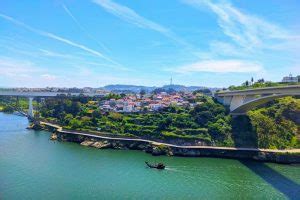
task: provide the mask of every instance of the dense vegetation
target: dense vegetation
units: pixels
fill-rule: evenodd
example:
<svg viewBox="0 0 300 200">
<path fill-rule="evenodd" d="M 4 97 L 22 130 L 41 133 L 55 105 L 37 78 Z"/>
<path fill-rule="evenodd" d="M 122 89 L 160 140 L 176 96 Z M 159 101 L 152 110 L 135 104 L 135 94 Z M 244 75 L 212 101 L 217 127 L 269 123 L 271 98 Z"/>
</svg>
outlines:
<svg viewBox="0 0 300 200">
<path fill-rule="evenodd" d="M 60 98 L 49 98 L 42 101 L 38 99 L 35 103 L 35 107 L 38 111 L 36 115 L 45 120 L 53 121 L 60 124 L 65 128 L 87 131 L 98 131 L 121 135 L 130 136 L 160 140 L 170 140 L 175 141 L 184 140 L 192 143 L 203 141 L 207 144 L 227 146 L 253 147 L 279 149 L 290 148 L 300 148 L 300 99 L 296 99 L 291 97 L 282 98 L 269 103 L 260 108 L 248 112 L 248 116 L 231 117 L 228 113 L 227 108 L 216 102 L 210 97 L 199 95 L 195 101 L 197 104 L 194 108 L 171 106 L 158 112 L 138 113 L 130 113 L 126 114 L 111 112 L 104 112 L 99 109 L 99 99 L 95 98 L 78 97 Z M 0 111 L 11 112 L 16 99 L 12 98 L 2 98 L 0 101 Z M 27 99 L 20 99 L 20 104 L 23 109 L 28 107 Z M 111 95 L 110 97 L 121 98 L 120 96 L 115 96 Z"/>
<path fill-rule="evenodd" d="M 209 144 L 225 145 L 228 146 L 233 144 L 230 134 L 231 134 L 230 117 L 225 107 L 215 101 L 209 97 L 199 96 L 197 100 L 198 104 L 194 108 L 171 106 L 159 112 L 147 113 L 136 113 L 124 114 L 112 112 L 103 112 L 98 109 L 97 101 L 84 101 L 80 98 L 74 99 L 47 99 L 42 105 L 40 109 L 40 116 L 50 120 L 56 120 L 66 128 L 81 130 L 99 130 L 110 133 L 131 136 L 136 136 L 144 138 L 161 139 L 176 139 L 197 140 L 204 141 Z"/>
<path fill-rule="evenodd" d="M 253 82 L 253 83 L 249 81 L 244 82 L 242 85 L 238 86 L 231 86 L 230 85 L 229 90 L 238 90 L 253 89 L 257 88 L 272 87 L 284 86 L 293 85 L 299 85 L 300 83 L 280 83 L 268 81 L 265 82 L 263 79 L 261 79 L 256 82 Z"/>
<path fill-rule="evenodd" d="M 269 148 L 273 149 L 280 148 L 278 149 L 293 148 L 300 148 L 299 138 L 300 134 L 300 99 L 294 99 L 290 97 L 286 97 L 275 101 L 271 103 L 266 107 L 251 111 L 248 114 L 251 120 L 251 123 L 254 129 L 257 134 L 258 140 L 258 146 L 261 148 Z"/>
<path fill-rule="evenodd" d="M 0 111 L 10 113 L 14 112 L 16 106 L 24 110 L 27 110 L 28 108 L 28 100 L 25 98 L 18 98 L 18 103 L 16 97 L 0 97 Z M 35 103 L 34 103 L 35 105 L 37 104 Z"/>
</svg>

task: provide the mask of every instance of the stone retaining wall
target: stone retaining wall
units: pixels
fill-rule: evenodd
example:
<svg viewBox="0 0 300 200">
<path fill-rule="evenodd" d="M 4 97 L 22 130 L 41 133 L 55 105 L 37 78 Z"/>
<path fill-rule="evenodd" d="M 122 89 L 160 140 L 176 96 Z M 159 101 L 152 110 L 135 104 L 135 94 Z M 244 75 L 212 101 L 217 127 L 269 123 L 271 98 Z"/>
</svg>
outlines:
<svg viewBox="0 0 300 200">
<path fill-rule="evenodd" d="M 216 157 L 223 158 L 246 159 L 251 159 L 259 161 L 263 161 L 289 164 L 292 163 L 300 163 L 300 157 L 299 153 L 280 153 L 276 152 L 256 151 L 220 149 L 198 148 L 189 148 L 177 147 L 162 145 L 157 145 L 153 143 L 141 141 L 127 141 L 115 139 L 103 139 L 95 137 L 71 134 L 59 132 L 54 133 L 58 141 L 73 142 L 78 143 L 82 145 L 96 148 L 101 149 L 107 148 L 116 149 L 124 149 L 141 150 L 151 154 L 155 156 L 162 155 L 174 156 L 195 157 Z"/>
</svg>

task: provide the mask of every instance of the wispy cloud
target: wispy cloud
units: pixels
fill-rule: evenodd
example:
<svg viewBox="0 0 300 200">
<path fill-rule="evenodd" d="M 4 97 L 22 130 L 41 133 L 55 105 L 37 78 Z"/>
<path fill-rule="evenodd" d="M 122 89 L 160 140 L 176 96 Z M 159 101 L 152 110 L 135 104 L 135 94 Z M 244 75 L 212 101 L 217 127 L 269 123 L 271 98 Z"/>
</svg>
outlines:
<svg viewBox="0 0 300 200">
<path fill-rule="evenodd" d="M 210 51 L 209 53 L 214 56 L 222 56 L 239 57 L 246 57 L 250 55 L 245 51 L 246 50 L 232 43 L 228 42 L 224 42 L 216 40 L 215 41 L 211 41 L 209 45 L 210 47 Z"/>
<path fill-rule="evenodd" d="M 181 0 L 185 3 L 202 11 L 205 8 L 209 10 L 217 16 L 217 24 L 222 32 L 228 39 L 222 41 L 220 40 L 214 40 L 208 41 L 210 49 L 206 52 L 202 52 L 207 56 L 202 60 L 196 61 L 196 62 L 175 68 L 173 71 L 180 73 L 198 72 L 227 73 L 238 73 L 259 74 L 260 76 L 266 73 L 266 69 L 263 67 L 266 63 L 267 58 L 273 55 L 275 51 L 296 52 L 292 49 L 299 49 L 294 41 L 299 41 L 300 37 L 283 26 L 269 21 L 261 17 L 242 11 L 236 7 L 228 0 Z M 292 40 L 295 44 L 291 43 Z"/>
<path fill-rule="evenodd" d="M 16 76 L 25 75 L 36 72 L 40 71 L 42 70 L 37 67 L 36 67 L 34 63 L 30 61 L 24 60 L 20 60 L 12 59 L 8 57 L 0 57 L 0 68 L 1 76 L 15 77 Z"/>
<path fill-rule="evenodd" d="M 43 31 L 32 27 L 11 17 L 3 14 L 0 14 L 0 17 L 15 24 L 28 30 L 42 36 L 58 41 L 63 43 L 80 49 L 93 55 L 103 59 L 118 66 L 123 69 L 126 69 L 122 65 L 110 58 L 104 55 L 98 51 L 92 49 L 81 44 L 79 44 L 70 40 L 56 35 L 52 33 Z"/>
<path fill-rule="evenodd" d="M 42 74 L 41 77 L 46 80 L 49 81 L 53 81 L 57 79 L 57 76 L 50 74 Z"/>
<path fill-rule="evenodd" d="M 258 63 L 253 62 L 244 60 L 204 60 L 206 61 L 201 61 L 194 63 L 178 67 L 174 70 L 175 69 L 171 70 L 180 73 L 201 72 L 225 73 L 256 73 L 261 72 L 264 70 L 262 66 Z"/>
<path fill-rule="evenodd" d="M 38 43 L 29 43 L 24 41 L 24 39 L 13 37 L 0 37 L 0 46 L 3 50 L 4 48 L 8 54 L 12 54 L 16 57 L 20 56 L 18 55 L 26 56 L 26 58 L 30 57 L 37 58 L 40 60 L 44 58 L 45 56 L 48 57 L 64 58 L 74 59 L 78 59 L 78 56 L 74 56 L 70 54 L 61 53 L 56 51 L 50 50 L 45 49 L 47 48 L 41 47 L 40 47 Z"/>
<path fill-rule="evenodd" d="M 128 79 L 128 76 L 121 73 L 113 74 L 103 72 L 97 75 L 97 71 L 90 67 L 85 65 L 77 64 L 77 66 L 73 66 L 73 69 L 66 71 L 63 73 L 58 69 L 54 69 L 48 70 L 45 66 L 26 59 L 16 59 L 18 58 L 0 56 L 0 82 L 5 82 L 5 86 L 14 87 L 48 87 L 46 86 L 55 87 L 80 87 L 89 86 L 98 87 L 102 85 L 109 84 L 113 82 L 126 82 L 130 83 L 142 81 L 141 79 Z"/>
<path fill-rule="evenodd" d="M 220 1 L 216 3 L 210 0 L 181 0 L 184 2 L 194 7 L 202 9 L 206 5 L 210 10 L 216 14 L 218 18 L 218 24 L 222 29 L 225 35 L 229 37 L 238 45 L 244 48 L 249 49 L 256 47 L 265 48 L 269 48 L 271 42 L 278 42 L 278 40 L 282 40 L 299 39 L 299 36 L 290 34 L 286 29 L 276 24 L 254 15 L 244 13 L 227 1 Z"/>
<path fill-rule="evenodd" d="M 93 2 L 105 9 L 108 12 L 118 17 L 123 20 L 128 22 L 138 27 L 155 31 L 160 33 L 178 43 L 187 47 L 190 47 L 190 45 L 182 39 L 179 37 L 173 32 L 167 28 L 157 23 L 145 18 L 141 16 L 133 10 L 123 5 L 114 2 L 110 0 L 93 0 Z"/>
<path fill-rule="evenodd" d="M 166 28 L 154 22 L 143 17 L 138 14 L 133 10 L 125 6 L 116 3 L 110 0 L 93 0 L 93 2 L 99 5 L 112 14 L 139 27 L 144 28 L 155 30 L 156 32 L 166 33 L 170 31 Z"/>
<path fill-rule="evenodd" d="M 111 52 L 110 51 L 104 44 L 100 42 L 91 35 L 86 29 L 86 28 L 81 25 L 81 24 L 75 17 L 69 9 L 65 4 L 62 4 L 62 6 L 65 11 L 71 18 L 81 31 L 90 39 L 97 44 L 107 52 Z"/>
<path fill-rule="evenodd" d="M 44 49 L 39 49 L 40 52 L 44 55 L 50 57 L 65 58 L 71 59 L 75 59 L 77 57 L 72 56 L 72 55 L 60 53 Z"/>
<path fill-rule="evenodd" d="M 72 54 L 59 51 L 51 49 L 47 49 L 46 47 L 33 44 L 28 44 L 23 41 L 10 38 L 5 38 L 0 37 L 0 47 L 6 51 L 8 55 L 13 55 L 16 57 L 22 57 L 26 56 L 26 59 L 34 59 L 34 61 L 44 62 L 48 59 L 54 60 L 52 59 L 55 58 L 57 63 L 58 61 L 60 66 L 75 67 L 79 65 L 87 66 L 99 69 L 103 69 L 107 68 L 116 70 L 117 71 L 125 71 L 123 72 L 134 71 L 127 68 L 107 62 L 102 62 L 98 59 L 94 57 L 89 53 L 84 51 L 72 52 Z"/>
<path fill-rule="evenodd" d="M 48 70 L 38 66 L 37 64 L 31 61 L 22 59 L 18 59 L 7 57 L 0 57 L 0 70 L 2 77 L 21 81 L 31 81 L 34 79 L 39 79 L 39 78 L 46 81 L 54 81 L 58 76 L 49 73 Z"/>
</svg>

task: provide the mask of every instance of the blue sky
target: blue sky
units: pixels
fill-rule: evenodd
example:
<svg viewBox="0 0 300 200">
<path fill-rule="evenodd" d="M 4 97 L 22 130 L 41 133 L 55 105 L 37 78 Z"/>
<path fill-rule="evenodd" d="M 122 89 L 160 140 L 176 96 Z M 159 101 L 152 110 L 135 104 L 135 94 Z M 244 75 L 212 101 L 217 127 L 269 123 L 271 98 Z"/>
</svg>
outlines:
<svg viewBox="0 0 300 200">
<path fill-rule="evenodd" d="M 238 85 L 252 77 L 275 81 L 280 81 L 282 77 L 291 73 L 295 75 L 300 74 L 300 0 L 250 0 L 221 0 L 217 1 L 209 0 L 113 0 L 41 0 L 37 1 L 3 0 L 0 4 L 0 86 L 11 87 L 40 87 L 51 86 L 82 87 L 86 86 L 97 87 L 109 84 L 131 84 L 157 86 L 168 84 L 171 76 L 175 84 L 196 85 L 215 87 L 225 87 L 233 84 Z"/>
</svg>

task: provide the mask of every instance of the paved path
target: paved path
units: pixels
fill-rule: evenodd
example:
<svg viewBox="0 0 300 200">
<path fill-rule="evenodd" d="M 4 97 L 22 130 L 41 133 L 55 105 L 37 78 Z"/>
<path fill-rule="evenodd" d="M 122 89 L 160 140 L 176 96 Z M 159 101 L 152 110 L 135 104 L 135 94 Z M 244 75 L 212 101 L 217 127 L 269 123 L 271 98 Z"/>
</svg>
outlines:
<svg viewBox="0 0 300 200">
<path fill-rule="evenodd" d="M 39 122 L 43 125 L 49 126 L 57 129 L 58 132 L 69 134 L 86 136 L 91 137 L 103 139 L 112 140 L 129 141 L 144 142 L 149 143 L 155 145 L 163 145 L 167 146 L 172 147 L 187 149 L 209 149 L 222 150 L 243 151 L 252 151 L 259 152 L 288 153 L 300 153 L 300 149 L 282 150 L 265 149 L 253 148 L 245 148 L 225 147 L 204 146 L 191 146 L 177 145 L 149 140 L 144 139 L 132 138 L 113 137 L 96 135 L 94 134 L 84 133 L 73 131 L 68 131 L 64 130 L 61 126 L 54 124 L 46 122 Z"/>
</svg>

